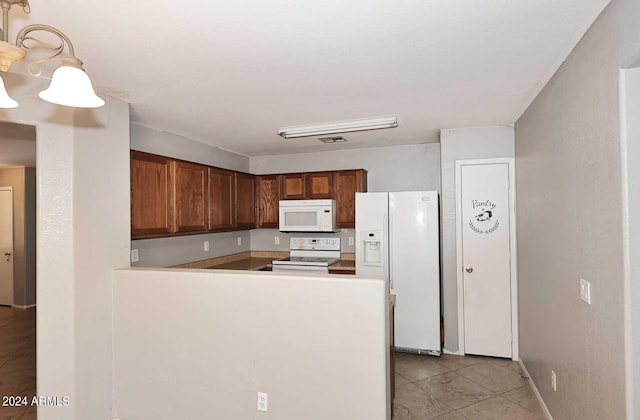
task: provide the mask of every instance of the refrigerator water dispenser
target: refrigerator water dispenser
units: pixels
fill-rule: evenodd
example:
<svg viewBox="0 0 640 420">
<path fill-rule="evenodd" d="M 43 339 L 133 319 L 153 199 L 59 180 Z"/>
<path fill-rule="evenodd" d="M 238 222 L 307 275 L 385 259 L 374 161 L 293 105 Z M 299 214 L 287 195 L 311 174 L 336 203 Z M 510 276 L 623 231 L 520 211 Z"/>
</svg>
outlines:
<svg viewBox="0 0 640 420">
<path fill-rule="evenodd" d="M 383 231 L 363 231 L 362 236 L 363 244 L 362 265 L 371 266 L 382 266 L 384 261 L 383 256 L 383 243 L 382 241 Z"/>
</svg>

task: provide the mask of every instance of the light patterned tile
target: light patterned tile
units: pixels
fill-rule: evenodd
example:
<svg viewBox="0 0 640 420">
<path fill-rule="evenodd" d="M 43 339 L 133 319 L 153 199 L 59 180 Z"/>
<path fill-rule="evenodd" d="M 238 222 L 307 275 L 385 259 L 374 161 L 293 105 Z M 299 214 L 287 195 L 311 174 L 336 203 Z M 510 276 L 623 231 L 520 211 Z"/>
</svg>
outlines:
<svg viewBox="0 0 640 420">
<path fill-rule="evenodd" d="M 424 355 L 419 355 L 400 353 L 396 353 L 395 362 L 395 368 L 396 372 L 411 382 L 423 379 L 450 371 L 447 368 L 439 364 L 434 361 L 435 357 Z"/>
<path fill-rule="evenodd" d="M 482 362 L 484 358 L 479 356 L 467 355 L 462 356 L 458 355 L 442 354 L 441 356 L 435 359 L 435 362 L 451 370 L 456 370 L 465 367 L 471 366 Z"/>
<path fill-rule="evenodd" d="M 507 367 L 486 363 L 480 363 L 475 365 L 460 369 L 455 372 L 497 393 L 502 393 L 522 386 L 527 383 L 520 375 Z"/>
<path fill-rule="evenodd" d="M 397 373 L 395 373 L 395 385 L 396 387 L 404 385 L 410 382 L 410 381 L 399 374 Z"/>
<path fill-rule="evenodd" d="M 415 382 L 416 385 L 438 399 L 454 409 L 458 409 L 495 396 L 495 393 L 470 380 L 463 377 L 454 372 L 449 372 L 444 374 L 425 379 L 421 381 Z"/>
<path fill-rule="evenodd" d="M 505 393 L 501 396 L 515 403 L 527 411 L 540 413 L 542 415 L 543 412 L 539 402 L 536 397 L 534 392 L 529 384 L 524 386 Z"/>
<path fill-rule="evenodd" d="M 472 405 L 459 410 L 460 413 L 472 420 L 541 420 L 545 417 L 539 417 L 540 413 L 527 411 L 521 407 L 505 398 L 498 396 Z"/>
<path fill-rule="evenodd" d="M 452 411 L 452 409 L 437 399 L 431 396 L 415 385 L 410 383 L 399 387 L 396 390 L 394 405 L 394 420 L 423 420 L 433 418 L 442 414 Z"/>
<path fill-rule="evenodd" d="M 457 411 L 452 411 L 452 412 L 444 414 L 440 416 L 434 418 L 431 420 L 469 420 Z"/>
</svg>

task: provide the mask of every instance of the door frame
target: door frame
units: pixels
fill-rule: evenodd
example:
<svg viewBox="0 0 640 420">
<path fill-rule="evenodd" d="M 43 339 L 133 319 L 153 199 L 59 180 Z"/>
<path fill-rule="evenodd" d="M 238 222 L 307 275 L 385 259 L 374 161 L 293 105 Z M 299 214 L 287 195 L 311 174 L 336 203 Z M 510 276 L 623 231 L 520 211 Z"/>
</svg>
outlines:
<svg viewBox="0 0 640 420">
<path fill-rule="evenodd" d="M 14 235 L 15 231 L 14 199 L 12 186 L 0 186 L 0 191 L 9 191 L 11 195 L 11 208 L 12 230 L 11 234 L 12 236 L 12 246 L 11 265 L 13 266 L 12 271 L 12 277 L 10 285 L 11 293 L 11 307 L 14 307 L 15 301 L 14 294 L 15 290 L 15 267 L 14 263 L 15 259 L 15 239 Z"/>
<path fill-rule="evenodd" d="M 515 201 L 516 197 L 515 188 L 515 159 L 511 157 L 463 160 L 455 160 L 455 190 L 456 212 L 456 267 L 457 289 L 458 321 L 458 354 L 465 355 L 464 324 L 464 287 L 462 253 L 462 231 L 460 227 L 462 223 L 461 176 L 462 165 L 508 164 L 509 181 L 510 247 L 511 293 L 511 321 L 512 343 L 512 360 L 519 361 L 518 301 L 517 260 L 517 245 Z"/>
</svg>

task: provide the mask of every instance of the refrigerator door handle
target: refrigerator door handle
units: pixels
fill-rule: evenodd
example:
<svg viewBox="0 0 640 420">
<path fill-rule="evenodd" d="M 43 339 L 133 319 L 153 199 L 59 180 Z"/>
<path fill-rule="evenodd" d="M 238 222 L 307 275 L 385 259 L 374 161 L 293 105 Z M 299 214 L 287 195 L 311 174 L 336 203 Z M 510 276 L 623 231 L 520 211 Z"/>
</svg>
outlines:
<svg viewBox="0 0 640 420">
<path fill-rule="evenodd" d="M 385 242 L 387 245 L 387 276 L 389 279 L 389 285 L 391 290 L 395 289 L 394 288 L 394 281 L 392 273 L 393 249 L 391 242 L 391 239 L 393 231 L 393 216 L 391 214 L 387 215 L 388 219 L 388 225 L 386 223 L 385 226 L 388 226 L 386 234 L 387 233 Z"/>
</svg>

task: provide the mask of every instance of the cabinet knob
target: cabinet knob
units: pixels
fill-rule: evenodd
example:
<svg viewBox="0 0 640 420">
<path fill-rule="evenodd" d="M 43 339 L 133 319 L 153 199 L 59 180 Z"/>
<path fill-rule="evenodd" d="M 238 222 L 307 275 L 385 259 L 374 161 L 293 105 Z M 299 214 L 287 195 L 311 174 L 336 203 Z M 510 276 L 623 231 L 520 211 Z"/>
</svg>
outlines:
<svg viewBox="0 0 640 420">
<path fill-rule="evenodd" d="M 468 266 L 468 267 L 465 268 L 466 272 L 468 273 L 472 273 L 473 271 L 473 267 Z"/>
</svg>

